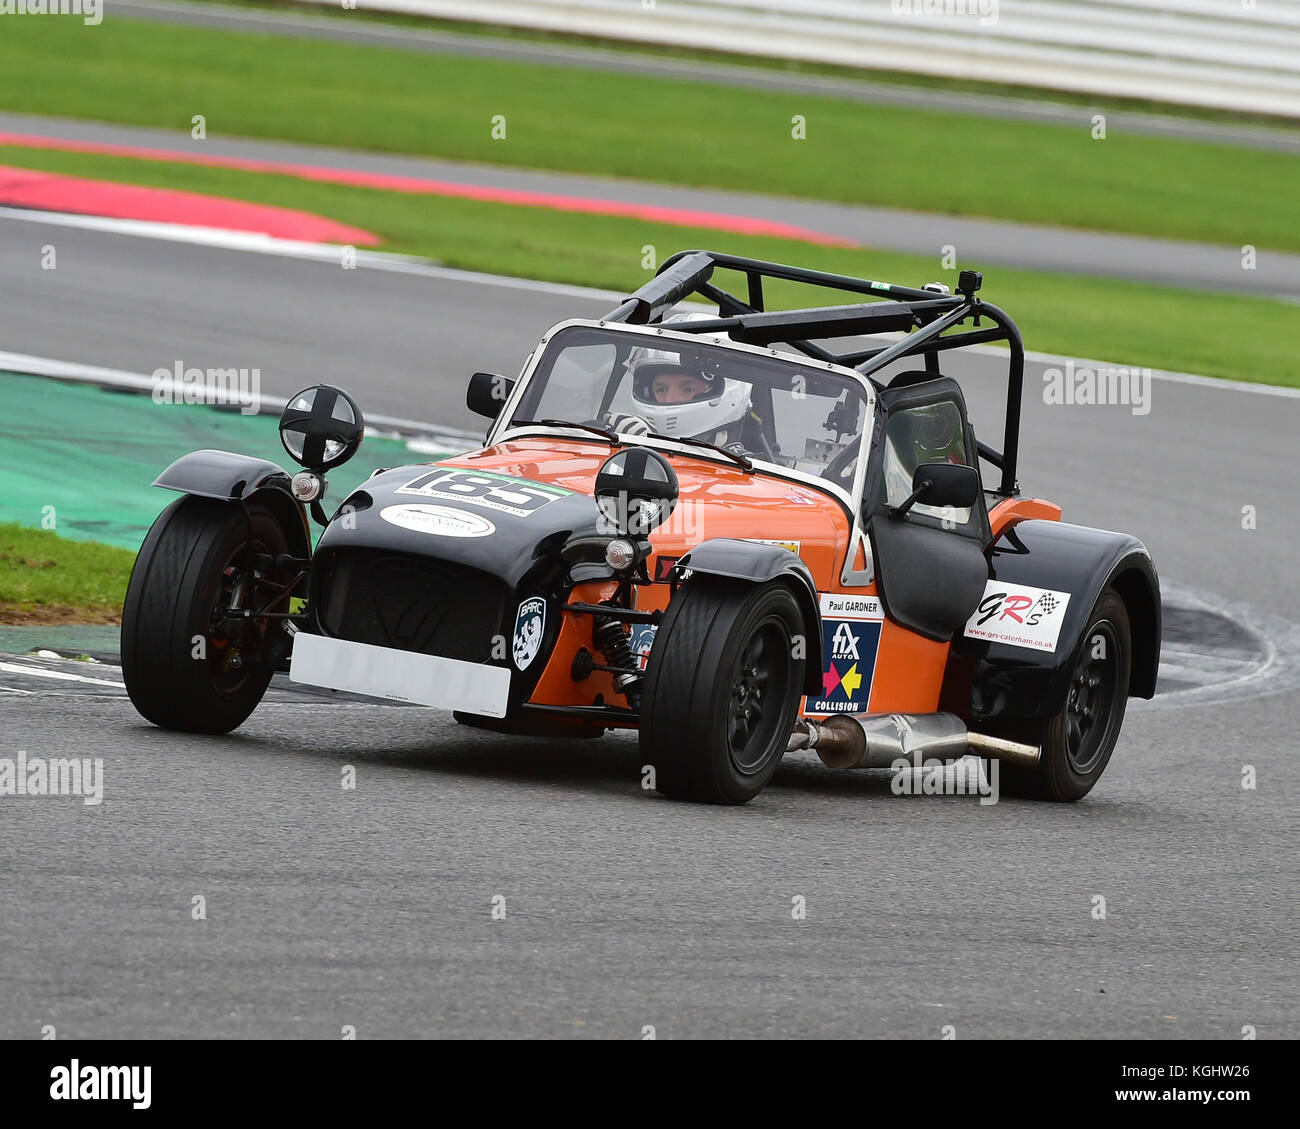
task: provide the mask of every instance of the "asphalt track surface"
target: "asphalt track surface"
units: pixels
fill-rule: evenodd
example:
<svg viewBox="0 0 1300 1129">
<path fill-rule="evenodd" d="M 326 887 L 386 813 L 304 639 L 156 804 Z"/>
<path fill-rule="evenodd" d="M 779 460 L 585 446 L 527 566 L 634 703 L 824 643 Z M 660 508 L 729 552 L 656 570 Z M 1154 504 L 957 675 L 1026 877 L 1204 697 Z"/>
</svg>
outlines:
<svg viewBox="0 0 1300 1129">
<path fill-rule="evenodd" d="M 849 240 L 862 246 L 932 257 L 937 274 L 944 247 L 955 247 L 962 262 L 1125 279 L 1166 286 L 1300 301 L 1300 255 L 1258 246 L 1254 269 L 1243 271 L 1241 248 L 1059 227 L 715 189 L 706 189 L 470 163 L 378 154 L 272 141 L 214 136 L 196 142 L 188 133 L 0 112 L 0 131 L 50 136 L 73 141 L 155 147 L 177 152 L 312 165 L 374 173 L 426 178 L 458 184 L 726 214 L 782 223 Z"/>
<path fill-rule="evenodd" d="M 1157 380 L 1149 411 L 1044 405 L 1039 362 L 1029 364 L 1021 477 L 1026 491 L 1059 500 L 1070 520 L 1138 533 L 1153 551 L 1172 602 L 1163 691 L 1153 703 L 1133 703 L 1113 762 L 1095 792 L 1075 806 L 892 795 L 887 774 L 830 772 L 808 756 L 791 758 L 762 797 L 740 810 L 679 805 L 642 790 L 636 741 L 621 737 L 568 745 L 467 731 L 441 712 L 308 695 L 279 685 L 241 731 L 222 739 L 157 731 L 134 714 L 113 667 L 16 656 L 0 660 L 0 756 L 103 757 L 107 791 L 97 807 L 73 798 L 0 798 L 0 1036 L 36 1038 L 47 1023 L 62 1037 L 336 1037 L 350 1023 L 360 1036 L 594 1036 L 793 1036 L 970 1037 L 1239 1037 L 1248 1024 L 1263 1038 L 1300 1036 L 1295 847 L 1300 658 L 1294 560 L 1300 547 L 1293 477 L 1284 470 L 1300 423 L 1300 397 Z M 0 219 L 0 284 L 6 349 L 148 372 L 162 364 L 261 365 L 268 392 L 289 393 L 314 379 L 340 381 L 372 409 L 464 426 L 463 377 L 476 368 L 512 372 L 548 323 L 607 309 L 607 296 L 368 269 Z M 950 366 L 965 381 L 977 429 L 997 418 L 991 356 Z M 40 272 L 37 248 L 58 245 L 58 271 Z M 356 767 L 356 790 L 340 787 L 344 766 Z M 1242 529 L 1244 505 L 1256 507 L 1257 529 Z M 197 895 L 206 898 L 206 921 L 190 916 Z M 791 917 L 794 897 L 806 899 L 806 919 Z M 1259 786 L 1242 789 L 1247 764 Z"/>
</svg>

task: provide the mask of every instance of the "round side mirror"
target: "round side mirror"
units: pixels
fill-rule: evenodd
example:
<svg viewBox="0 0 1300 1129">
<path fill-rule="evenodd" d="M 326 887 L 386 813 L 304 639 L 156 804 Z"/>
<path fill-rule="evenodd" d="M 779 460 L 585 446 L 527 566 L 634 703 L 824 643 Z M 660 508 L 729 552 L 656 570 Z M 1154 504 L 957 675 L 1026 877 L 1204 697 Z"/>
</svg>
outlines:
<svg viewBox="0 0 1300 1129">
<path fill-rule="evenodd" d="M 644 447 L 632 447 L 616 451 L 602 466 L 595 479 L 595 497 L 601 516 L 600 533 L 605 534 L 642 537 L 669 519 L 677 504 L 679 487 L 677 476 L 668 461 L 659 453 Z"/>
<path fill-rule="evenodd" d="M 356 452 L 364 436 L 364 421 L 357 403 L 343 390 L 329 385 L 318 385 L 303 390 L 291 397 L 281 414 L 279 425 L 280 437 L 285 450 L 295 461 L 313 471 L 322 472 L 347 462 Z"/>
</svg>

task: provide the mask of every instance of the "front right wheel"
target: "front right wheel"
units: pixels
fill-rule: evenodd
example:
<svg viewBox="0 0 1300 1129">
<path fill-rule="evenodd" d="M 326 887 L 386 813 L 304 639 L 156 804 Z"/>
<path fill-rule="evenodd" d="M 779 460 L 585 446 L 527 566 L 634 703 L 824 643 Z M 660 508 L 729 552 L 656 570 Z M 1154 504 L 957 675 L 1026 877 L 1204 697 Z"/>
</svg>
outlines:
<svg viewBox="0 0 1300 1129">
<path fill-rule="evenodd" d="M 802 691 L 805 659 L 795 640 L 805 630 L 797 601 L 787 585 L 777 582 L 761 585 L 699 575 L 688 581 L 671 602 L 654 640 L 641 701 L 640 746 L 645 762 L 654 767 L 656 789 L 670 798 L 720 804 L 744 804 L 758 794 L 776 772 L 792 731 Z"/>
</svg>

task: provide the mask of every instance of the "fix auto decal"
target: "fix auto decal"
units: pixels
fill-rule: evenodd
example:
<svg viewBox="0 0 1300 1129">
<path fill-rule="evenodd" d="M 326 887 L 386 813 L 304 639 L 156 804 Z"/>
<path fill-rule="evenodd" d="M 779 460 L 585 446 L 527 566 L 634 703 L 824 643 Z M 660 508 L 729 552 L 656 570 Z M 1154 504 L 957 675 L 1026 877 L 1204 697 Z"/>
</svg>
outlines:
<svg viewBox="0 0 1300 1129">
<path fill-rule="evenodd" d="M 820 600 L 823 625 L 822 654 L 823 688 L 820 697 L 808 697 L 805 708 L 806 713 L 853 713 L 866 711 L 869 700 L 883 622 L 883 611 L 878 598 L 822 593 Z"/>
<path fill-rule="evenodd" d="M 1049 652 L 1055 652 L 1070 597 L 1069 593 L 1035 588 L 993 580 L 988 580 L 984 597 L 966 623 L 964 636 Z"/>
<path fill-rule="evenodd" d="M 490 472 L 452 467 L 436 467 L 393 491 L 398 494 L 448 500 L 481 507 L 518 517 L 527 517 L 548 503 L 572 493 L 565 489 Z"/>
</svg>

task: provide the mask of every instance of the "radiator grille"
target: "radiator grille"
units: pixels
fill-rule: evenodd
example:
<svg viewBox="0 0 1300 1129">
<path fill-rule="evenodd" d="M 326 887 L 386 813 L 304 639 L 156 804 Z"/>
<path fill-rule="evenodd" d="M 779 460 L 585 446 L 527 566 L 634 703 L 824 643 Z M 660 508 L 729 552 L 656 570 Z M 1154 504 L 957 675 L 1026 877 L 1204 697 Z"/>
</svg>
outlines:
<svg viewBox="0 0 1300 1129">
<path fill-rule="evenodd" d="M 475 662 L 486 662 L 491 656 L 493 635 L 500 633 L 506 587 L 499 579 L 463 565 L 404 554 L 352 549 L 335 551 L 321 563 L 316 593 L 320 622 L 328 635 L 362 643 Z"/>
</svg>

